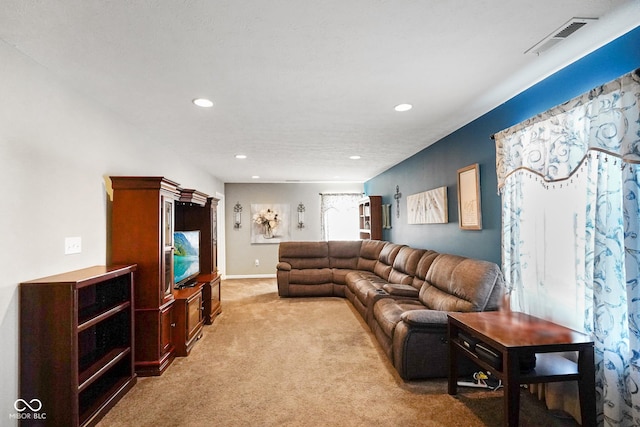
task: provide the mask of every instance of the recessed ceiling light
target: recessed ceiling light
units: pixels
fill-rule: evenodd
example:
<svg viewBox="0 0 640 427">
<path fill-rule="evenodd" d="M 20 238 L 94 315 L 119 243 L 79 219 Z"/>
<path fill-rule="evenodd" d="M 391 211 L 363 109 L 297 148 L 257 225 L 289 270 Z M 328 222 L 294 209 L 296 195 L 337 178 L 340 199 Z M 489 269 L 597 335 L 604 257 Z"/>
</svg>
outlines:
<svg viewBox="0 0 640 427">
<path fill-rule="evenodd" d="M 204 98 L 197 98 L 192 101 L 196 106 L 197 106 L 205 108 L 209 108 L 213 106 L 213 102 L 211 100 Z"/>
<path fill-rule="evenodd" d="M 361 159 L 361 156 L 357 155 L 353 155 L 348 158 L 352 160 L 357 160 Z"/>
<path fill-rule="evenodd" d="M 258 179 L 261 177 L 257 175 L 253 175 L 252 178 L 253 179 Z"/>
<path fill-rule="evenodd" d="M 410 104 L 399 104 L 394 107 L 394 110 L 398 112 L 403 112 L 408 111 L 412 109 L 412 105 Z"/>
<path fill-rule="evenodd" d="M 242 154 L 236 154 L 235 157 L 237 159 L 246 159 L 247 157 L 246 155 Z"/>
</svg>

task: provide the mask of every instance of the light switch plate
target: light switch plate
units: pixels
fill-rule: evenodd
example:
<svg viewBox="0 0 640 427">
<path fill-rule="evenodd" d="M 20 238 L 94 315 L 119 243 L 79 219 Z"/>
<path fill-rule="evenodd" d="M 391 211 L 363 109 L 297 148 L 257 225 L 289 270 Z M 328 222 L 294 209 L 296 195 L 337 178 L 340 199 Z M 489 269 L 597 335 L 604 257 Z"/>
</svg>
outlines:
<svg viewBox="0 0 640 427">
<path fill-rule="evenodd" d="M 65 239 L 65 255 L 81 253 L 81 237 L 68 237 L 66 238 Z"/>
</svg>

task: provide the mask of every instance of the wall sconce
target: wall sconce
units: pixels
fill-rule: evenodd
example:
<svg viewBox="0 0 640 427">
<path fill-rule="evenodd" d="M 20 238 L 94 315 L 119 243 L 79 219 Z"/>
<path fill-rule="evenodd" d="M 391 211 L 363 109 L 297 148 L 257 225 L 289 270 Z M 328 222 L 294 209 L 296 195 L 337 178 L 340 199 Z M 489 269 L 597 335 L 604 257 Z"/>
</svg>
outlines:
<svg viewBox="0 0 640 427">
<path fill-rule="evenodd" d="M 241 206 L 238 201 L 233 208 L 234 212 L 234 228 L 238 229 L 241 228 L 241 218 L 242 206 Z"/>
<path fill-rule="evenodd" d="M 304 228 L 304 218 L 305 206 L 301 203 L 300 202 L 297 208 L 298 222 L 297 228 L 300 229 Z"/>
</svg>

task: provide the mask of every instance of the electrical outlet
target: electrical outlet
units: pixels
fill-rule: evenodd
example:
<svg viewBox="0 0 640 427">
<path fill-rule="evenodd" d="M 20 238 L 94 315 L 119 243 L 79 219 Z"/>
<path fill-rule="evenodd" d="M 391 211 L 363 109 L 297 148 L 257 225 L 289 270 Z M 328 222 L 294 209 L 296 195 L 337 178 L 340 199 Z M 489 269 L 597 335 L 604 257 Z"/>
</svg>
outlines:
<svg viewBox="0 0 640 427">
<path fill-rule="evenodd" d="M 81 253 L 81 237 L 68 237 L 66 238 L 65 239 L 65 255 L 72 254 L 76 254 Z"/>
<path fill-rule="evenodd" d="M 260 263 L 259 259 L 256 259 L 255 261 L 255 265 L 257 268 L 260 264 Z"/>
</svg>

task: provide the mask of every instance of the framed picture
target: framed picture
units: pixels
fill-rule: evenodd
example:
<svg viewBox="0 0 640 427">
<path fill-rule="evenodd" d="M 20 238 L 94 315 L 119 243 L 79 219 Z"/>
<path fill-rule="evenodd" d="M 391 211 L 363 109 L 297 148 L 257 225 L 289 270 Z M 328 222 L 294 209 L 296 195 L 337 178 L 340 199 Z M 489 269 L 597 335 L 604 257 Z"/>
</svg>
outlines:
<svg viewBox="0 0 640 427">
<path fill-rule="evenodd" d="M 457 172 L 459 226 L 461 229 L 474 230 L 482 230 L 482 221 L 481 210 L 479 165 L 476 163 L 460 169 Z"/>
<path fill-rule="evenodd" d="M 447 187 L 446 186 L 416 194 L 407 197 L 407 202 L 408 224 L 423 224 L 448 223 L 447 196 Z"/>
<path fill-rule="evenodd" d="M 251 213 L 252 217 L 251 230 L 251 243 L 258 244 L 276 244 L 285 241 L 290 240 L 289 234 L 290 218 L 290 204 L 251 204 Z"/>
</svg>

